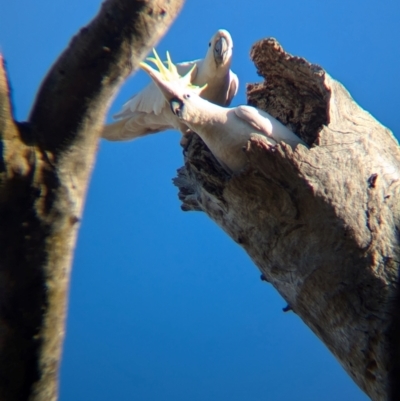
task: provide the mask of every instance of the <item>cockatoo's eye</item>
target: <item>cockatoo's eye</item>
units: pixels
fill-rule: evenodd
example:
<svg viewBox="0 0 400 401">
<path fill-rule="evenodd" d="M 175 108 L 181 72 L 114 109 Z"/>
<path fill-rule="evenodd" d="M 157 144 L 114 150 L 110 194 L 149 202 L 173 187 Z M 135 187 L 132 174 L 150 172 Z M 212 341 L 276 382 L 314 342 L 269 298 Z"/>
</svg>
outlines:
<svg viewBox="0 0 400 401">
<path fill-rule="evenodd" d="M 183 117 L 182 116 L 182 110 L 184 106 L 182 101 L 181 100 L 177 98 L 173 98 L 170 102 L 171 112 L 179 118 Z"/>
<path fill-rule="evenodd" d="M 184 94 L 183 97 L 185 99 L 189 99 L 190 98 L 190 94 Z"/>
</svg>

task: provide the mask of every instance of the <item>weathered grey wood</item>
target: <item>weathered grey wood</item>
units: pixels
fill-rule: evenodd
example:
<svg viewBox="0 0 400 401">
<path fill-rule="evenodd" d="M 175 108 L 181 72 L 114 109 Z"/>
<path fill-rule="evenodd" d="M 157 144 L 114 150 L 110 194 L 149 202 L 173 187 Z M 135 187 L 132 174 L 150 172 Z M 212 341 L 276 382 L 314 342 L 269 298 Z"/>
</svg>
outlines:
<svg viewBox="0 0 400 401">
<path fill-rule="evenodd" d="M 391 132 L 355 103 L 344 87 L 332 78 L 320 67 L 286 53 L 274 39 L 266 39 L 255 44 L 250 54 L 260 74 L 267 79 L 263 83 L 247 85 L 249 103 L 269 112 L 297 133 L 311 146 L 310 150 L 300 147 L 294 151 L 284 144 L 272 147 L 262 140 L 254 140 L 244 149 L 249 161 L 249 167 L 237 176 L 229 177 L 217 163 L 198 137 L 194 138 L 186 153 L 185 166 L 179 170 L 174 183 L 179 187 L 183 210 L 203 210 L 239 244 L 245 249 L 264 276 L 279 292 L 291 307 L 326 345 L 358 385 L 373 401 L 395 399 L 396 388 L 392 384 L 399 381 L 395 354 L 399 355 L 398 297 L 400 202 L 400 149 Z"/>
<path fill-rule="evenodd" d="M 161 37 L 179 12 L 184 0 L 106 0 L 97 17 L 77 34 L 49 72 L 38 93 L 28 122 L 21 124 L 14 122 L 9 99 L 9 89 L 3 63 L 0 65 L 0 401 L 45 401 L 57 399 L 57 381 L 64 330 L 68 287 L 72 257 L 89 175 L 94 162 L 98 139 L 109 103 L 120 85 Z"/>
</svg>

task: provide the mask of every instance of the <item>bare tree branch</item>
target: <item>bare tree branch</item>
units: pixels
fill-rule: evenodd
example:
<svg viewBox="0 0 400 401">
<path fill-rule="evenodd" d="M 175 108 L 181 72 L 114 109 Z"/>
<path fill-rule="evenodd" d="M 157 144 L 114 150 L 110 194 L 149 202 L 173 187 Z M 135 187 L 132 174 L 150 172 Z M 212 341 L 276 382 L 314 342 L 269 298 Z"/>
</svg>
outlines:
<svg viewBox="0 0 400 401">
<path fill-rule="evenodd" d="M 267 111 L 290 127 L 312 146 L 310 150 L 300 147 L 294 151 L 284 144 L 272 147 L 262 140 L 252 140 L 245 151 L 249 160 L 249 167 L 241 174 L 229 178 L 197 136 L 192 142 L 185 157 L 185 166 L 179 170 L 175 183 L 179 188 L 184 210 L 203 210 L 247 251 L 264 276 L 279 292 L 291 307 L 326 345 L 361 389 L 373 400 L 395 400 L 393 384 L 398 366 L 395 356 L 399 354 L 399 337 L 398 312 L 394 311 L 398 303 L 398 276 L 400 257 L 400 201 L 400 149 L 392 133 L 356 104 L 342 85 L 333 79 L 320 67 L 286 53 L 273 38 L 255 43 L 251 55 L 260 74 L 266 78 L 264 83 L 248 85 L 249 103 Z"/>
<path fill-rule="evenodd" d="M 39 91 L 28 123 L 18 124 L 13 121 L 9 97 L 9 89 L 3 64 L 0 70 L 0 253 L 0 392 L 0 400 L 55 400 L 57 396 L 57 380 L 64 329 L 67 295 L 72 256 L 88 180 L 95 156 L 98 138 L 109 103 L 119 86 L 166 31 L 182 6 L 184 0 L 107 0 L 94 20 L 77 34 L 49 72 Z"/>
</svg>

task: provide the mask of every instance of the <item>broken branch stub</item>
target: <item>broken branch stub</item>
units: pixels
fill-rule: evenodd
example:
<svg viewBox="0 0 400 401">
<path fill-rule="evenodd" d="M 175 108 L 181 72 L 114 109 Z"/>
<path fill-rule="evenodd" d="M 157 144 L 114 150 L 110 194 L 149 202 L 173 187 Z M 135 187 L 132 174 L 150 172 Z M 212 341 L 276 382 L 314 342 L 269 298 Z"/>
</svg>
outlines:
<svg viewBox="0 0 400 401">
<path fill-rule="evenodd" d="M 239 175 L 228 177 L 198 137 L 193 138 L 185 157 L 185 166 L 179 170 L 175 183 L 178 187 L 183 210 L 203 210 L 239 244 L 245 249 L 267 280 L 271 282 L 291 307 L 326 345 L 361 389 L 374 400 L 388 400 L 394 390 L 394 372 L 399 371 L 393 354 L 398 351 L 398 322 L 394 308 L 398 301 L 397 288 L 400 256 L 399 231 L 400 152 L 398 144 L 392 133 L 354 102 L 344 87 L 332 78 L 320 67 L 286 53 L 274 39 L 264 39 L 254 45 L 250 54 L 259 72 L 266 80 L 261 83 L 248 85 L 248 103 L 266 111 L 288 126 L 310 145 L 310 150 L 300 145 L 294 151 L 284 143 L 271 148 L 263 139 L 251 140 L 244 150 L 249 160 L 248 168 Z"/>
</svg>

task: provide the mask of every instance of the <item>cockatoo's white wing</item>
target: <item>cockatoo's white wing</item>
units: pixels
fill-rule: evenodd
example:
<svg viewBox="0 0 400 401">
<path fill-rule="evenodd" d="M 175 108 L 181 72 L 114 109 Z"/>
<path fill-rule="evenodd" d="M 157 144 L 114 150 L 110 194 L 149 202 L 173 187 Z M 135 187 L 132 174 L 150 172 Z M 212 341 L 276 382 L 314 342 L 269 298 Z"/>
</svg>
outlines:
<svg viewBox="0 0 400 401">
<path fill-rule="evenodd" d="M 171 122 L 170 113 L 167 112 L 169 108 L 164 98 L 156 85 L 152 82 L 140 92 L 134 96 L 124 104 L 122 110 L 112 117 L 118 121 L 107 125 L 103 128 L 102 137 L 110 141 L 122 141 L 132 139 L 166 130 L 175 127 Z"/>
<path fill-rule="evenodd" d="M 229 106 L 232 100 L 237 93 L 238 92 L 239 84 L 239 80 L 236 74 L 234 73 L 230 70 L 229 73 L 229 89 L 228 89 L 226 102 L 224 106 L 227 107 Z"/>
<path fill-rule="evenodd" d="M 241 105 L 234 109 L 236 115 L 248 123 L 258 131 L 259 131 L 266 136 L 277 142 L 281 142 L 282 141 L 288 144 L 294 148 L 296 145 L 301 144 L 307 146 L 300 138 L 268 113 L 250 106 Z"/>
<path fill-rule="evenodd" d="M 235 114 L 240 118 L 251 125 L 254 129 L 261 132 L 266 136 L 272 139 L 274 139 L 272 135 L 272 125 L 270 120 L 260 116 L 256 109 L 252 107 L 242 105 L 235 108 L 234 109 Z"/>
<path fill-rule="evenodd" d="M 192 61 L 177 63 L 176 65 L 179 75 L 183 76 L 187 74 L 194 65 L 198 66 L 200 64 L 201 65 L 202 60 L 200 59 Z M 197 73 L 197 67 L 193 70 L 192 75 L 192 80 L 194 79 Z"/>
<path fill-rule="evenodd" d="M 165 105 L 165 100 L 156 85 L 151 81 L 143 90 L 136 94 L 132 97 L 123 105 L 122 110 L 114 115 L 113 118 L 117 119 L 121 119 L 130 117 L 133 113 L 138 112 L 142 112 L 152 114 L 159 115 Z"/>
<path fill-rule="evenodd" d="M 129 112 L 129 118 L 123 118 L 105 126 L 102 133 L 102 137 L 110 141 L 123 141 L 138 138 L 147 135 L 170 129 L 174 126 L 168 122 L 168 116 L 163 115 L 164 111 L 158 116 L 143 112 Z"/>
</svg>

